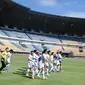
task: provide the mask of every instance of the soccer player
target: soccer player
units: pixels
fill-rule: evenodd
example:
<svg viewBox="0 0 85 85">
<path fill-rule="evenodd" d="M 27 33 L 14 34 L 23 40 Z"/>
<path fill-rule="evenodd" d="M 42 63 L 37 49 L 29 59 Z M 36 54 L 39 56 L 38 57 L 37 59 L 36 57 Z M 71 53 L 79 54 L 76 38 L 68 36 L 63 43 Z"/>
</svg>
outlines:
<svg viewBox="0 0 85 85">
<path fill-rule="evenodd" d="M 46 75 L 49 76 L 50 76 L 49 73 L 49 58 L 50 54 L 49 56 L 50 53 L 51 52 L 46 50 L 43 54 L 44 60 L 44 64 L 46 72 Z"/>
<path fill-rule="evenodd" d="M 11 58 L 12 54 L 10 53 L 14 53 L 13 52 L 12 48 L 8 53 L 7 55 L 6 62 L 6 69 L 5 67 L 6 71 L 8 71 L 11 61 Z"/>
<path fill-rule="evenodd" d="M 50 61 L 49 62 L 50 68 L 49 72 L 53 71 L 53 66 L 54 56 L 54 52 L 52 52 L 50 56 Z"/>
<path fill-rule="evenodd" d="M 40 73 L 42 72 L 42 76 L 43 80 L 44 80 L 48 79 L 45 77 L 45 65 L 44 67 L 45 63 L 44 65 L 45 59 L 44 61 L 44 56 L 47 52 L 47 50 L 45 50 L 41 53 L 43 54 L 40 54 L 39 59 L 39 68 L 38 77 L 40 77 Z"/>
<path fill-rule="evenodd" d="M 1 72 L 6 66 L 6 60 L 9 50 L 8 46 L 6 49 L 5 47 L 5 51 L 1 53 L 1 63 L 2 65 L 0 69 L 0 74 Z"/>
<path fill-rule="evenodd" d="M 59 58 L 60 66 L 60 71 L 64 72 L 63 71 L 62 66 L 62 60 L 63 58 L 61 54 L 62 54 L 61 50 L 59 53 L 60 60 Z"/>
<path fill-rule="evenodd" d="M 55 57 L 56 61 L 57 69 L 58 73 L 60 70 L 60 60 L 62 56 L 61 56 L 60 52 L 57 52 Z"/>
<path fill-rule="evenodd" d="M 35 76 L 34 67 L 34 61 L 33 57 L 34 51 L 30 51 L 32 52 L 28 55 L 28 67 L 26 71 L 26 76 L 30 76 L 28 75 L 30 70 L 32 71 L 32 78 L 33 80 Z"/>
<path fill-rule="evenodd" d="M 56 59 L 56 55 L 54 56 L 53 65 L 53 71 L 57 71 Z"/>
<path fill-rule="evenodd" d="M 37 76 L 41 78 L 40 74 L 42 71 L 42 69 L 44 66 L 44 64 L 42 68 L 42 64 L 42 53 L 38 53 L 39 58 L 38 59 L 38 72 Z"/>
<path fill-rule="evenodd" d="M 37 50 L 34 50 L 33 56 L 34 60 L 35 68 L 35 73 L 37 76 L 38 72 L 38 60 L 39 58 Z"/>
</svg>

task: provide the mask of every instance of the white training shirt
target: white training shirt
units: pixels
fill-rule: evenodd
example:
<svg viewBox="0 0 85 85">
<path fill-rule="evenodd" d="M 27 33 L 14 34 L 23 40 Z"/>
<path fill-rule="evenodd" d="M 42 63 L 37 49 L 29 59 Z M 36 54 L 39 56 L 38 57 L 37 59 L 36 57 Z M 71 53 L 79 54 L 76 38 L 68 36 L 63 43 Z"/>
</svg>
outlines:
<svg viewBox="0 0 85 85">
<path fill-rule="evenodd" d="M 49 55 L 47 54 L 43 54 L 44 59 L 48 59 L 49 57 Z M 46 61 L 45 60 L 45 62 L 46 62 Z"/>
<path fill-rule="evenodd" d="M 51 55 L 50 58 L 49 58 L 51 63 L 53 63 L 54 57 L 53 59 L 53 55 Z"/>
<path fill-rule="evenodd" d="M 44 63 L 44 57 L 42 53 L 39 57 L 39 63 Z"/>
<path fill-rule="evenodd" d="M 63 55 L 59 54 L 60 60 L 59 58 L 60 62 L 62 60 L 62 56 Z"/>
<path fill-rule="evenodd" d="M 33 55 L 34 57 L 35 62 L 38 62 L 39 56 L 38 55 L 34 53 Z"/>
<path fill-rule="evenodd" d="M 12 55 L 9 51 L 7 54 L 7 62 L 10 63 L 10 60 Z"/>
<path fill-rule="evenodd" d="M 62 58 L 61 54 L 56 54 L 56 60 L 58 60 L 62 59 Z"/>
<path fill-rule="evenodd" d="M 29 63 L 33 62 L 33 57 L 30 53 L 28 56 L 28 61 Z"/>
</svg>

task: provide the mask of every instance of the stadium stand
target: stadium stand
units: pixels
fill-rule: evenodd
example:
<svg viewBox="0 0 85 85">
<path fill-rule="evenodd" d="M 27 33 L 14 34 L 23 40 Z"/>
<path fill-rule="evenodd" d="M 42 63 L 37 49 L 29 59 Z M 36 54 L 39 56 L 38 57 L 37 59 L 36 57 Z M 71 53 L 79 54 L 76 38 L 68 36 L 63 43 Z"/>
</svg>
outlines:
<svg viewBox="0 0 85 85">
<path fill-rule="evenodd" d="M 30 40 L 29 37 L 28 38 L 26 34 L 22 32 L 21 34 L 21 32 L 11 31 L 7 31 L 3 30 L 3 31 L 7 36 L 17 38 L 22 38 Z M 17 47 L 23 49 L 21 50 L 29 51 L 28 48 L 29 47 L 25 44 L 23 44 L 19 42 L 17 43 L 11 43 L 13 44 Z"/>
<path fill-rule="evenodd" d="M 56 42 L 60 42 L 60 40 L 56 38 L 53 37 L 43 36 L 32 34 L 28 34 L 28 36 L 32 39 L 36 40 L 45 41 Z"/>
<path fill-rule="evenodd" d="M 8 46 L 9 47 L 16 51 L 22 51 L 26 52 L 24 51 L 28 52 L 32 50 L 35 50 L 36 49 L 40 51 L 43 51 L 43 49 L 48 49 L 54 52 L 58 51 L 59 49 L 59 51 L 62 50 L 67 51 L 71 51 L 76 55 L 84 55 L 85 50 L 84 48 L 82 53 L 79 52 L 79 48 L 71 47 L 60 46 L 50 45 L 37 44 L 31 43 L 26 43 L 20 42 L 16 41 L 18 42 L 14 41 L 4 40 L 0 40 L 0 47 L 3 49 Z M 23 39 L 34 40 L 43 41 L 54 42 L 58 43 L 71 44 L 81 44 L 78 42 L 82 39 L 83 40 L 82 38 L 78 39 L 74 37 L 67 36 L 66 38 L 66 36 L 60 37 L 61 36 L 58 37 L 54 36 L 56 37 L 51 36 L 50 37 L 48 33 L 48 36 L 41 34 L 39 36 L 39 32 L 38 34 L 36 33 L 32 34 L 34 33 L 30 33 L 20 32 L 12 30 L 13 31 L 7 30 L 0 30 L 0 36 L 4 36 L 8 37 L 6 36 L 11 37 Z"/>
<path fill-rule="evenodd" d="M 3 30 L 3 32 L 2 33 L 5 33 L 5 34 L 10 37 L 15 37 L 15 38 L 24 38 L 24 39 L 28 39 L 28 40 L 40 40 L 40 41 L 60 42 L 59 39 L 56 38 L 48 37 L 47 36 L 42 36 L 37 34 L 35 35 L 35 34 L 28 34 L 28 33 L 25 34 L 25 33 L 21 33 L 21 32 L 15 32 L 15 31 L 6 31 L 6 30 Z M 27 45 L 27 44 L 22 44 L 20 43 L 18 44 L 18 43 L 11 43 L 18 47 L 17 47 L 22 49 L 21 46 L 26 49 L 26 48 L 30 48 L 32 50 L 32 49 L 36 49 L 40 51 L 43 51 L 43 48 L 42 45 L 39 44 L 31 44 L 29 45 L 29 44 Z M 48 49 L 51 49 L 53 46 L 50 46 L 48 45 Z M 20 45 L 22 45 L 20 46 Z M 32 45 L 30 46 L 30 45 Z"/>
<path fill-rule="evenodd" d="M 11 37 L 15 38 L 31 40 L 42 41 L 53 42 L 63 44 L 75 44 L 80 45 L 82 42 L 84 46 L 85 44 L 85 40 L 82 36 L 85 34 L 85 19 L 68 17 L 63 16 L 59 16 L 43 13 L 37 12 L 26 7 L 16 3 L 11 0 L 3 0 L 3 4 L 0 7 L 1 11 L 0 9 L 0 36 Z M 32 50 L 37 49 L 37 50 L 42 51 L 44 49 L 49 49 L 55 52 L 58 50 L 62 50 L 66 51 L 70 50 L 71 51 L 75 54 L 81 55 L 82 54 L 83 56 L 85 52 L 85 48 L 83 48 L 83 52 L 81 53 L 79 52 L 79 48 L 72 47 L 58 46 L 45 44 L 27 43 L 17 41 L 5 40 L 0 39 L 0 48 L 4 49 L 6 47 L 12 48 L 13 50 L 18 51 L 24 51 L 28 52 Z M 73 36 L 71 35 L 76 35 L 74 34 L 79 35 L 77 36 Z M 67 33 L 67 36 L 65 36 L 65 33 Z M 5 27 L 3 26 L 8 25 Z M 78 36 L 80 36 L 82 37 L 78 37 Z M 31 31 L 34 30 L 33 32 Z"/>
<path fill-rule="evenodd" d="M 13 45 L 10 41 L 6 40 L 0 40 L 1 44 L 2 42 L 4 46 L 1 45 L 0 47 L 3 49 L 6 47 L 13 48 L 13 50 L 17 51 L 15 50 L 20 51 L 21 51 L 21 49 L 16 47 L 16 46 Z M 7 38 L 7 36 L 1 29 L 0 31 L 0 36 L 6 36 Z"/>
<path fill-rule="evenodd" d="M 58 38 L 55 38 L 46 36 L 35 34 L 26 34 L 28 35 L 30 39 L 35 40 L 46 41 L 53 42 L 57 42 L 55 43 L 60 42 Z M 46 48 L 48 49 L 52 49 L 54 46 L 45 45 Z M 38 50 L 42 51 L 43 49 L 42 45 L 39 45 L 38 48 Z M 37 50 L 37 45 L 35 45 L 34 46 Z"/>
</svg>

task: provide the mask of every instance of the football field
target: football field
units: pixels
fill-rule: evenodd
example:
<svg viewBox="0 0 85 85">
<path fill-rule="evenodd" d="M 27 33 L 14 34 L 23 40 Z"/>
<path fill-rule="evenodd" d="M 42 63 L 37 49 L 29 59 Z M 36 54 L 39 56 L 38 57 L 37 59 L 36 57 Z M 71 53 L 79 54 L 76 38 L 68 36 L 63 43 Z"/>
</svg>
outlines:
<svg viewBox="0 0 85 85">
<path fill-rule="evenodd" d="M 35 80 L 33 80 L 25 76 L 25 70 L 27 66 L 27 56 L 13 56 L 11 60 L 11 64 L 10 68 L 8 72 L 4 71 L 3 71 L 1 75 L 0 73 L 0 85 L 85 85 L 85 60 L 83 59 L 84 60 L 74 59 L 64 59 L 63 62 L 63 70 L 65 71 L 61 72 L 53 72 L 49 75 L 52 75 L 48 77 L 48 80 L 43 80 L 36 77 Z"/>
</svg>

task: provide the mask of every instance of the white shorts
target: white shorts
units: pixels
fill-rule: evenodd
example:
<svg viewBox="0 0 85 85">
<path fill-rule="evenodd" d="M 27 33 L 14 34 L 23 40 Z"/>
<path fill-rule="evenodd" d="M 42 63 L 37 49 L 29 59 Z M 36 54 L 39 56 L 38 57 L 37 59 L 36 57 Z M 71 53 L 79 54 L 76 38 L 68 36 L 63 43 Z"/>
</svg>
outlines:
<svg viewBox="0 0 85 85">
<path fill-rule="evenodd" d="M 54 60 L 54 64 L 56 64 L 56 60 Z"/>
<path fill-rule="evenodd" d="M 34 67 L 34 63 L 32 62 L 28 62 L 28 68 L 30 68 Z"/>
<path fill-rule="evenodd" d="M 40 62 L 38 64 L 38 68 L 44 68 L 44 63 Z"/>
<path fill-rule="evenodd" d="M 50 63 L 46 62 L 45 61 L 44 66 L 49 66 L 49 64 Z"/>
<path fill-rule="evenodd" d="M 33 63 L 35 64 L 35 67 L 38 67 L 38 62 Z"/>
<path fill-rule="evenodd" d="M 49 62 L 50 67 L 53 67 L 53 63 L 51 62 Z"/>
<path fill-rule="evenodd" d="M 60 64 L 59 60 L 56 60 L 56 65 L 60 65 Z"/>
<path fill-rule="evenodd" d="M 6 62 L 8 64 L 10 64 L 10 59 L 7 59 Z"/>
</svg>

